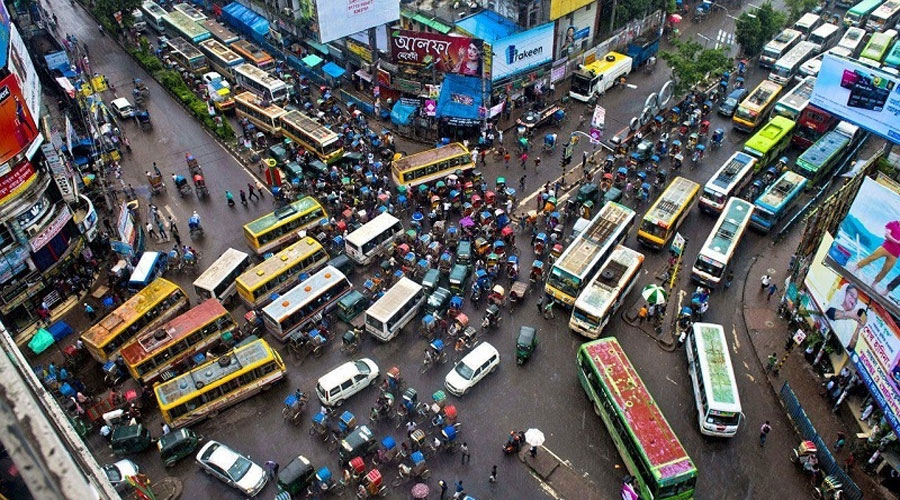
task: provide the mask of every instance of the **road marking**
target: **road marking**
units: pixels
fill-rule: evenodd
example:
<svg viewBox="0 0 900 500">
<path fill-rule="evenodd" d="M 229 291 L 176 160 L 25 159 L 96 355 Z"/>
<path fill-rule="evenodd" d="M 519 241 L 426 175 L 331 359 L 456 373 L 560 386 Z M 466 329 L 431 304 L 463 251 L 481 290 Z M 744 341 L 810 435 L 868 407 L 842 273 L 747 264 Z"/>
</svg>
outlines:
<svg viewBox="0 0 900 500">
<path fill-rule="evenodd" d="M 736 355 L 740 346 L 740 342 L 737 334 L 735 325 L 733 323 L 732 328 L 733 341 L 734 345 L 733 351 Z"/>
<path fill-rule="evenodd" d="M 755 382 L 755 378 L 749 373 L 746 373 L 745 375 L 751 382 Z"/>
<path fill-rule="evenodd" d="M 173 219 L 177 221 L 178 220 L 173 211 L 171 207 L 167 204 L 163 206 L 165 209 Z"/>
<path fill-rule="evenodd" d="M 527 197 L 521 200 L 516 209 L 517 211 L 526 207 L 529 202 L 539 195 L 543 188 L 542 186 L 534 191 Z M 557 197 L 557 206 L 560 206 L 564 201 L 570 197 L 570 193 L 575 190 L 575 185 L 573 184 L 568 186 L 563 194 Z M 604 143 L 599 143 L 600 148 L 588 155 L 589 160 L 593 158 L 603 150 L 612 151 Z M 595 168 L 590 171 L 592 177 L 603 168 L 598 162 L 595 167 Z M 564 178 L 562 174 L 550 182 L 551 185 L 561 181 Z M 577 165 L 575 169 L 566 169 L 565 174 L 567 176 L 573 171 L 578 171 Z"/>
<path fill-rule="evenodd" d="M 666 379 L 672 383 L 677 386 L 678 384 L 677 382 L 672 379 L 671 379 L 667 374 Z"/>
</svg>

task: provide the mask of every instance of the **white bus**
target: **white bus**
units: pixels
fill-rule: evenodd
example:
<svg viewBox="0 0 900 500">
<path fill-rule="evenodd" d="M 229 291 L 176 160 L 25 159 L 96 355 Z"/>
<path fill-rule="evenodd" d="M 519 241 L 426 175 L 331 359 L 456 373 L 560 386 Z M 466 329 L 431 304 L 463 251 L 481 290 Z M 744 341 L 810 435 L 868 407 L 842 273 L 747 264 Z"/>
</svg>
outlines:
<svg viewBox="0 0 900 500">
<path fill-rule="evenodd" d="M 716 214 L 722 212 L 729 197 L 737 195 L 752 181 L 753 173 L 756 169 L 757 159 L 747 154 L 739 151 L 734 153 L 710 179 L 705 185 L 699 201 L 699 206 L 702 211 Z"/>
<path fill-rule="evenodd" d="M 888 0 L 871 13 L 866 23 L 866 30 L 873 32 L 879 32 L 894 27 L 900 19 L 900 0 Z"/>
<path fill-rule="evenodd" d="M 787 86 L 798 72 L 801 65 L 817 54 L 817 46 L 813 42 L 807 41 L 802 41 L 795 46 L 785 55 L 774 64 L 772 70 L 768 76 L 768 80 L 784 86 Z"/>
<path fill-rule="evenodd" d="M 236 290 L 235 280 L 252 264 L 248 254 L 230 247 L 200 275 L 193 283 L 194 289 L 201 300 L 214 298 L 226 304 L 234 295 Z"/>
<path fill-rule="evenodd" d="M 749 224 L 754 208 L 752 203 L 736 197 L 731 197 L 700 251 L 691 271 L 691 278 L 709 287 L 713 287 L 720 283 L 731 260 Z"/>
<path fill-rule="evenodd" d="M 345 248 L 347 256 L 360 265 L 367 265 L 393 243 L 395 238 L 402 234 L 403 230 L 400 220 L 388 213 L 384 212 L 351 233 L 345 238 Z"/>
<path fill-rule="evenodd" d="M 776 114 L 790 119 L 796 122 L 800 115 L 809 103 L 816 80 L 816 76 L 808 76 L 802 80 L 787 94 L 777 101 L 774 109 Z"/>
<path fill-rule="evenodd" d="M 817 46 L 816 52 L 820 53 L 834 46 L 839 41 L 841 34 L 840 27 L 830 23 L 825 23 L 814 30 L 810 35 L 808 40 Z"/>
<path fill-rule="evenodd" d="M 173 10 L 180 12 L 188 17 L 193 21 L 199 23 L 207 19 L 207 16 L 197 9 L 191 5 L 187 3 L 178 3 L 173 6 Z"/>
<path fill-rule="evenodd" d="M 705 435 L 721 437 L 731 437 L 735 435 L 743 417 L 736 381 L 729 353 L 728 344 L 723 327 L 717 324 L 707 323 L 694 323 L 691 332 L 686 341 L 686 352 L 689 373 L 692 381 L 697 409 L 700 432 Z"/>
<path fill-rule="evenodd" d="M 380 298 L 365 311 L 365 325 L 366 331 L 379 340 L 386 342 L 396 337 L 408 322 L 417 315 L 426 299 L 425 289 L 419 284 L 404 276 Z"/>
<path fill-rule="evenodd" d="M 759 65 L 764 68 L 772 68 L 775 62 L 783 56 L 801 40 L 802 34 L 798 31 L 793 29 L 787 28 L 764 46 L 759 58 Z"/>
<path fill-rule="evenodd" d="M 850 57 L 856 57 L 863 48 L 866 35 L 866 30 L 858 27 L 849 27 L 836 46 L 842 47 L 850 51 L 852 55 Z"/>
<path fill-rule="evenodd" d="M 327 266 L 288 291 L 263 308 L 262 312 L 263 320 L 266 330 L 281 341 L 286 341 L 293 333 L 301 331 L 303 327 L 313 321 L 318 321 L 331 309 L 336 305 L 340 298 L 352 289 L 352 285 L 343 273 L 331 266 Z"/>
<path fill-rule="evenodd" d="M 163 34 L 165 29 L 163 22 L 163 18 L 167 13 L 164 9 L 154 2 L 150 0 L 145 0 L 142 4 L 141 8 L 144 14 L 146 24 L 159 34 Z"/>
<path fill-rule="evenodd" d="M 249 91 L 268 101 L 277 103 L 288 100 L 289 90 L 287 84 L 283 81 L 277 78 L 249 63 L 244 63 L 233 67 L 233 74 L 236 85 Z"/>
<path fill-rule="evenodd" d="M 229 49 L 226 45 L 214 39 L 208 39 L 199 43 L 200 50 L 205 54 L 212 69 L 220 73 L 225 78 L 233 78 L 233 68 L 245 62 L 243 58 Z"/>
<path fill-rule="evenodd" d="M 644 255 L 623 245 L 619 245 L 576 299 L 569 323 L 570 329 L 590 339 L 598 338 L 607 324 L 614 315 L 637 282 L 644 259 Z"/>
</svg>

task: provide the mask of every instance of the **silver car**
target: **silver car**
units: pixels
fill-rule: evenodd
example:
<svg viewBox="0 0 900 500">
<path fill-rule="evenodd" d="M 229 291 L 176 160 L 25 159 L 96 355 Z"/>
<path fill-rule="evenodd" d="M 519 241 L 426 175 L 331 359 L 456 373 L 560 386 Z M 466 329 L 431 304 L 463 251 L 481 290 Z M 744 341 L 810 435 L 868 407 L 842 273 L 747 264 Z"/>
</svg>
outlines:
<svg viewBox="0 0 900 500">
<path fill-rule="evenodd" d="M 249 458 L 238 453 L 221 443 L 214 441 L 208 441 L 197 454 L 196 459 L 204 472 L 239 490 L 244 494 L 250 497 L 256 496 L 264 487 L 268 478 L 263 468 L 253 462 Z"/>
<path fill-rule="evenodd" d="M 123 492 L 131 489 L 131 485 L 128 481 L 128 477 L 139 474 L 139 468 L 137 464 L 128 459 L 123 459 L 111 464 L 104 465 L 103 469 L 109 481 L 118 492 Z"/>
</svg>

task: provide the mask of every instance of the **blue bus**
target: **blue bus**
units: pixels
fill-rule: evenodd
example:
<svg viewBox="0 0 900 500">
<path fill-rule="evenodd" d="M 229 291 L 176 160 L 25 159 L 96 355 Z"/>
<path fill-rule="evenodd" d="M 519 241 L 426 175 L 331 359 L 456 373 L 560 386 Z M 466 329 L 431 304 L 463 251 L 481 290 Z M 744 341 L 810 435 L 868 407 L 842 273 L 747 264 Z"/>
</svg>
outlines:
<svg viewBox="0 0 900 500">
<path fill-rule="evenodd" d="M 168 254 L 154 251 L 145 251 L 141 256 L 130 277 L 128 283 L 129 290 L 134 291 L 138 291 L 142 289 L 158 277 L 161 277 L 167 268 L 167 264 Z"/>
<path fill-rule="evenodd" d="M 789 208 L 807 185 L 808 181 L 804 176 L 792 171 L 787 171 L 765 190 L 756 200 L 754 204 L 754 210 L 750 223 L 753 228 L 763 232 L 769 232 L 786 214 Z"/>
</svg>

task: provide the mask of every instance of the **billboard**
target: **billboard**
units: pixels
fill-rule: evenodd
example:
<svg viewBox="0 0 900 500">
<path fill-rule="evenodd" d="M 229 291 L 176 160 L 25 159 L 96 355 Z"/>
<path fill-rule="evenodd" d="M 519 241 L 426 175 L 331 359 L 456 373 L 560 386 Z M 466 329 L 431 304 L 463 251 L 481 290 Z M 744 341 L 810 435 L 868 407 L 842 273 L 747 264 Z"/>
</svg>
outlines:
<svg viewBox="0 0 900 500">
<path fill-rule="evenodd" d="M 554 23 L 548 23 L 529 30 L 517 33 L 492 43 L 492 50 L 494 54 L 492 61 L 492 79 L 495 81 L 546 63 L 552 60 L 554 35 Z"/>
<path fill-rule="evenodd" d="M 29 187 L 36 179 L 36 172 L 31 163 L 27 161 L 23 161 L 13 168 L 7 173 L 0 177 L 0 206 L 6 203 Z"/>
<path fill-rule="evenodd" d="M 373 27 L 398 20 L 400 16 L 400 0 L 316 0 L 317 14 L 320 43 L 325 43 L 348 36 Z"/>
<path fill-rule="evenodd" d="M 900 194 L 870 178 L 865 178 L 848 213 L 839 226 L 825 261 L 869 296 L 878 298 L 887 309 L 896 316 L 900 316 L 900 267 L 896 264 L 900 256 Z"/>
<path fill-rule="evenodd" d="M 4 67 L 7 65 L 7 61 L 9 50 L 10 33 L 11 25 L 9 13 L 6 6 L 0 1 L 0 67 Z"/>
<path fill-rule="evenodd" d="M 814 105 L 896 143 L 900 142 L 900 77 L 864 65 L 856 62 L 826 54 L 822 62 L 810 102 Z"/>
<path fill-rule="evenodd" d="M 0 83 L 0 164 L 4 164 L 27 147 L 38 136 L 38 131 L 29 109 L 24 100 L 15 75 L 9 73 Z"/>
<path fill-rule="evenodd" d="M 816 304 L 824 313 L 824 320 L 845 347 L 863 382 L 874 396 L 894 431 L 900 433 L 900 338 L 900 329 L 886 310 L 852 282 L 834 272 L 822 263 L 832 247 L 830 237 L 826 234 L 810 267 L 805 284 Z"/>
<path fill-rule="evenodd" d="M 553 20 L 557 19 L 593 2 L 595 0 L 551 0 L 550 5 L 550 19 Z"/>
<path fill-rule="evenodd" d="M 396 30 L 391 33 L 391 50 L 393 62 L 421 66 L 433 61 L 436 71 L 443 73 L 455 73 L 467 76 L 482 76 L 482 67 L 483 41 L 479 39 L 451 36 L 441 34 L 404 30 Z"/>
<path fill-rule="evenodd" d="M 41 84 L 34 64 L 22 38 L 19 33 L 15 25 L 12 25 L 10 41 L 11 43 L 11 49 L 9 55 L 9 70 L 16 75 L 24 98 L 35 122 L 39 121 L 41 106 Z"/>
</svg>

